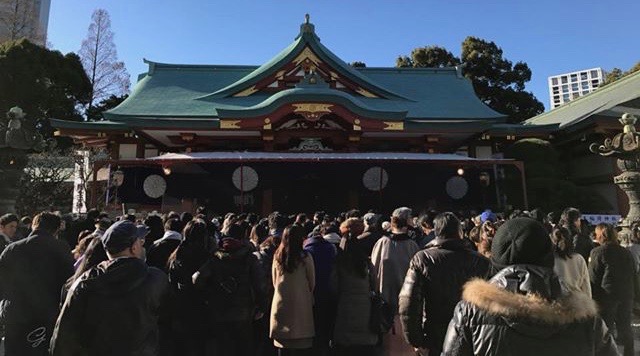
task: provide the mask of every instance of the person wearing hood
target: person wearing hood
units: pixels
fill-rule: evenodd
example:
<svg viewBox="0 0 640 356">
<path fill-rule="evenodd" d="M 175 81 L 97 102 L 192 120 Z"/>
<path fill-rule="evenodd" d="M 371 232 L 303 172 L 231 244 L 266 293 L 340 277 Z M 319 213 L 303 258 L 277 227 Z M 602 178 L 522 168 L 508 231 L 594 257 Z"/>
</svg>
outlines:
<svg viewBox="0 0 640 356">
<path fill-rule="evenodd" d="M 207 347 L 207 354 L 237 356 L 251 355 L 253 351 L 253 342 L 252 325 L 254 320 L 264 317 L 265 306 L 267 302 L 264 291 L 264 280 L 261 269 L 256 258 L 252 252 L 252 248 L 243 242 L 243 228 L 235 223 L 228 226 L 226 236 L 220 241 L 219 248 L 193 276 L 195 287 L 203 292 L 204 296 L 211 333 L 208 337 L 211 341 Z"/>
<path fill-rule="evenodd" d="M 470 279 L 474 277 L 485 277 L 489 269 L 489 260 L 475 251 L 468 249 L 462 238 L 461 224 L 457 217 L 451 212 L 445 212 L 432 219 L 434 231 L 436 238 L 414 256 L 412 260 L 399 296 L 399 312 L 405 338 L 417 351 L 426 354 L 426 348 L 430 354 L 436 355 L 440 354 L 445 335 L 455 307 L 461 296 L 462 286 Z"/>
<path fill-rule="evenodd" d="M 412 210 L 406 207 L 402 207 L 394 210 L 391 217 L 391 234 L 384 236 L 377 241 L 372 251 L 371 260 L 373 268 L 374 288 L 389 305 L 396 314 L 391 332 L 386 334 L 383 339 L 383 345 L 387 351 L 399 352 L 413 351 L 413 349 L 408 350 L 408 346 L 401 337 L 398 327 L 400 323 L 398 317 L 398 296 L 402 287 L 411 259 L 420 249 L 409 235 L 408 230 L 412 220 Z"/>
<path fill-rule="evenodd" d="M 491 264 L 495 275 L 489 281 L 475 279 L 465 284 L 461 301 L 457 304 L 445 338 L 442 355 L 448 356 L 457 355 L 548 355 L 618 355 L 617 347 L 603 320 L 599 317 L 595 302 L 582 292 L 563 290 L 557 276 L 553 271 L 554 257 L 551 241 L 544 226 L 531 218 L 522 217 L 509 220 L 498 229 L 492 245 Z"/>
<path fill-rule="evenodd" d="M 163 270 L 162 271 L 168 272 L 168 257 L 172 254 L 182 241 L 181 229 L 182 225 L 181 221 L 178 219 L 170 219 L 164 224 L 165 232 L 162 238 L 155 241 L 148 252 L 146 258 L 147 265 Z"/>
<path fill-rule="evenodd" d="M 61 225 L 61 219 L 58 215 L 48 212 L 43 212 L 35 216 L 33 223 L 33 231 L 28 238 L 9 244 L 0 257 L 0 299 L 2 299 L 2 319 L 5 325 L 5 355 L 46 355 L 60 303 L 60 292 L 64 283 L 73 273 L 73 259 L 66 242 L 57 239 L 56 235 Z"/>
<path fill-rule="evenodd" d="M 144 237 L 149 230 L 139 227 L 127 220 L 117 222 L 107 229 L 102 237 L 102 243 L 108 255 L 108 260 L 101 263 L 85 272 L 73 283 L 60 312 L 51 341 L 50 353 L 54 356 L 107 355 L 133 355 L 150 356 L 159 354 L 159 324 L 166 308 L 169 292 L 169 284 L 166 275 L 161 271 L 144 263 Z"/>
</svg>

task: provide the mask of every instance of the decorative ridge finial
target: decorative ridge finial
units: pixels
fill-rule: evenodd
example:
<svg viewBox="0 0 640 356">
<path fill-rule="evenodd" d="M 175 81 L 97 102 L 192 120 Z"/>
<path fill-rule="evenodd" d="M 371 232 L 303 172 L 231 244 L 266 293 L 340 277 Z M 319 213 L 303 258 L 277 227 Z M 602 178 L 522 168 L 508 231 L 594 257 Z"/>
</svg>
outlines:
<svg viewBox="0 0 640 356">
<path fill-rule="evenodd" d="M 300 33 L 298 37 L 297 38 L 305 34 L 310 34 L 315 35 L 315 29 L 314 25 L 310 22 L 310 16 L 307 12 L 307 14 L 305 14 L 305 21 L 300 27 Z"/>
</svg>

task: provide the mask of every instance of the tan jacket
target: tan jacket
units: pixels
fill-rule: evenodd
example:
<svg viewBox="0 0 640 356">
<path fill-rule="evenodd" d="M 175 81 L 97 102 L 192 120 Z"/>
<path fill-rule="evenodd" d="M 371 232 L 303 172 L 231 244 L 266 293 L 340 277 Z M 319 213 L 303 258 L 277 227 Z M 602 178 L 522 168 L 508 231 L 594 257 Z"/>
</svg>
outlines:
<svg viewBox="0 0 640 356">
<path fill-rule="evenodd" d="M 313 313 L 313 294 L 315 279 L 314 265 L 312 257 L 307 253 L 302 262 L 293 273 L 282 273 L 278 267 L 278 263 L 274 260 L 272 267 L 272 277 L 274 288 L 274 294 L 271 307 L 270 324 L 270 337 L 273 339 L 296 339 L 311 338 L 315 336 Z"/>
</svg>

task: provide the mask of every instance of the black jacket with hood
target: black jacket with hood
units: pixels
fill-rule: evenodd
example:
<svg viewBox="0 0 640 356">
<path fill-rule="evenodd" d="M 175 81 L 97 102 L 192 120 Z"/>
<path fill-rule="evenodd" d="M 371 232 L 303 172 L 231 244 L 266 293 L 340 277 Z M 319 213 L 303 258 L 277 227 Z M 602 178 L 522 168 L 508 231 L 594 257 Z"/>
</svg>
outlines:
<svg viewBox="0 0 640 356">
<path fill-rule="evenodd" d="M 131 257 L 125 257 L 103 262 L 83 274 L 72 286 L 65 301 L 57 322 L 51 342 L 51 354 L 63 356 L 89 355 L 93 356 L 110 355 L 157 355 L 159 350 L 159 318 L 164 315 L 169 293 L 168 277 L 160 270 L 146 265 L 144 261 Z"/>
<path fill-rule="evenodd" d="M 502 270 L 489 281 L 477 279 L 468 282 L 464 288 L 462 299 L 457 305 L 446 336 L 442 355 L 542 355 L 546 356 L 561 355 L 619 355 L 612 336 L 597 313 L 597 308 L 594 301 L 586 295 L 578 292 L 563 294 L 558 280 L 552 269 L 530 265 L 513 265 Z"/>
</svg>

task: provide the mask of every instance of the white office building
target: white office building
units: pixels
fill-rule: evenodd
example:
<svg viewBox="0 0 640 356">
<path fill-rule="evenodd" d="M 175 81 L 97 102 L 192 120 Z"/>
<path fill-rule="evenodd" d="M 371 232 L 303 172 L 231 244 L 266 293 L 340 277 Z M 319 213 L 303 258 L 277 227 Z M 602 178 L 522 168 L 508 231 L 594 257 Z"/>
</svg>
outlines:
<svg viewBox="0 0 640 356">
<path fill-rule="evenodd" d="M 35 43 L 43 46 L 46 44 L 48 24 L 51 0 L 0 0 L 0 43 L 9 40 L 14 40 L 22 38 L 26 38 Z"/>
<path fill-rule="evenodd" d="M 592 68 L 558 75 L 549 77 L 548 81 L 550 97 L 550 106 L 552 109 L 579 97 L 587 94 L 598 88 L 604 80 L 604 71 L 600 68 Z"/>
</svg>

